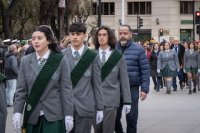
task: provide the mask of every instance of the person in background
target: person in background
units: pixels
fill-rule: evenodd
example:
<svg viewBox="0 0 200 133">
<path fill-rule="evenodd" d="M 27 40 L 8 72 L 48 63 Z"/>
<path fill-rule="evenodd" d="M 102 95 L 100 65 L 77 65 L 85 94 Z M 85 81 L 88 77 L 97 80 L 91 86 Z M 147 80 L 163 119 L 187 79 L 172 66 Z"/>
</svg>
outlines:
<svg viewBox="0 0 200 133">
<path fill-rule="evenodd" d="M 170 49 L 170 43 L 168 42 L 167 41 L 164 45 L 164 51 L 161 51 L 158 56 L 157 65 L 157 72 L 161 74 L 161 76 L 165 78 L 166 85 L 167 89 L 166 93 L 169 94 L 171 93 L 172 80 L 174 76 L 175 78 L 177 74 L 177 71 L 179 71 L 179 62 L 178 57 L 175 51 Z"/>
<path fill-rule="evenodd" d="M 162 78 L 157 72 L 157 61 L 160 50 L 159 49 L 159 43 L 156 42 L 155 44 L 154 42 L 153 49 L 150 55 L 151 55 L 149 60 L 150 66 L 150 71 L 151 75 L 154 85 L 154 90 L 159 91 L 160 89 L 161 82 Z"/>
<path fill-rule="evenodd" d="M 199 59 L 200 55 L 200 41 L 198 41 L 197 40 L 196 45 L 198 56 L 198 68 L 200 67 L 200 57 Z M 197 77 L 198 89 L 200 92 L 200 70 L 198 69 L 198 73 Z"/>
<path fill-rule="evenodd" d="M 192 81 L 193 83 L 193 87 L 194 85 L 193 92 L 194 93 L 196 93 L 196 79 L 198 71 L 199 69 L 200 71 L 200 66 L 198 66 L 199 63 L 198 62 L 199 60 L 197 59 L 200 58 L 200 57 L 198 57 L 198 53 L 195 49 L 195 46 L 193 42 L 192 41 L 189 45 L 189 50 L 186 51 L 184 55 L 184 71 L 187 75 L 189 90 L 189 92 L 187 93 L 192 94 Z"/>
<path fill-rule="evenodd" d="M 35 50 L 35 52 L 23 57 L 21 63 L 19 71 L 18 78 L 17 90 L 15 94 L 13 122 L 14 127 L 17 133 L 64 133 L 69 132 L 73 127 L 73 112 L 74 110 L 72 85 L 70 77 L 70 70 L 69 65 L 65 56 L 60 52 L 54 39 L 54 34 L 50 26 L 45 25 L 41 25 L 32 33 L 32 44 Z M 25 116 L 23 118 L 22 131 L 21 130 L 21 120 L 22 114 Z"/>
<path fill-rule="evenodd" d="M 71 78 L 72 83 L 74 92 L 74 127 L 71 133 L 91 133 L 91 131 L 93 120 L 96 112 L 96 124 L 102 123 L 103 119 L 103 111 L 104 107 L 103 98 L 103 91 L 101 85 L 101 83 L 100 60 L 99 56 L 94 52 L 89 49 L 84 43 L 84 40 L 86 36 L 86 30 L 87 30 L 84 24 L 80 22 L 77 22 L 70 25 L 69 30 L 69 36 L 71 43 L 71 47 L 66 48 L 62 51 L 63 53 L 67 58 L 68 62 L 70 62 Z"/>
<path fill-rule="evenodd" d="M 6 102 L 8 107 L 12 107 L 13 105 L 14 96 L 16 89 L 17 83 L 18 67 L 17 57 L 16 57 L 18 52 L 17 49 L 17 45 L 15 44 L 13 44 L 9 46 L 9 48 L 8 52 L 5 53 L 5 68 L 6 84 Z"/>
<path fill-rule="evenodd" d="M 101 60 L 101 85 L 103 90 L 104 106 L 103 115 L 104 113 L 104 118 L 102 122 L 98 124 L 95 124 L 95 133 L 113 133 L 115 128 L 115 122 L 116 118 L 117 110 L 120 104 L 120 96 L 122 96 L 125 113 L 127 114 L 130 112 L 131 108 L 131 102 L 130 87 L 128 77 L 126 62 L 124 56 L 116 50 L 115 51 L 115 46 L 117 41 L 115 36 L 111 29 L 106 26 L 102 26 L 97 29 L 97 30 L 93 37 L 94 37 L 93 40 L 95 45 L 95 49 L 97 50 Z"/>
<path fill-rule="evenodd" d="M 6 94 L 5 83 L 5 79 L 6 79 L 5 75 L 0 72 L 0 122 L 1 120 L 0 125 L 0 127 L 1 133 L 5 133 L 6 125 L 7 114 L 6 103 Z"/>
<path fill-rule="evenodd" d="M 126 116 L 127 125 L 127 129 L 126 133 L 137 133 L 137 129 L 138 111 L 138 107 L 139 97 L 142 101 L 145 100 L 149 91 L 150 78 L 150 70 L 148 61 L 144 48 L 136 43 L 132 42 L 132 31 L 130 26 L 128 25 L 120 25 L 119 30 L 118 28 L 119 36 L 119 41 L 116 47 L 124 56 L 126 60 L 130 86 L 131 98 L 132 101 L 131 106 L 131 111 Z M 122 103 L 118 109 L 115 127 L 115 132 L 118 133 L 122 133 L 123 131 L 122 126 L 120 121 L 123 104 Z"/>
<path fill-rule="evenodd" d="M 175 37 L 173 43 L 170 47 L 170 49 L 172 49 L 177 53 L 179 61 L 179 65 L 180 67 L 178 72 L 177 73 L 179 80 L 180 89 L 184 89 L 183 88 L 185 84 L 185 79 L 183 70 L 183 66 L 184 54 L 185 50 L 183 46 L 180 41 L 176 38 Z M 174 77 L 173 80 L 173 89 L 174 87 L 173 91 L 177 91 L 176 77 Z"/>
</svg>

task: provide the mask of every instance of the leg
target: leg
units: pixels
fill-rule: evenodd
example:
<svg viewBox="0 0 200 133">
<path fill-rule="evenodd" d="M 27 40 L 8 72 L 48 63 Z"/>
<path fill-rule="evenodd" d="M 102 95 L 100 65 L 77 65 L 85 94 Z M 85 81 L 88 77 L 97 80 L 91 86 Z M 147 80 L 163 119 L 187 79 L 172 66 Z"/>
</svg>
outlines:
<svg viewBox="0 0 200 133">
<path fill-rule="evenodd" d="M 112 107 L 106 107 L 105 111 L 104 112 L 103 127 L 103 132 L 98 132 L 101 133 L 114 133 L 115 124 L 114 126 L 114 124 L 116 119 L 117 109 L 118 108 Z"/>
<path fill-rule="evenodd" d="M 132 88 L 131 89 L 131 99 L 132 97 L 131 109 L 130 113 L 126 115 L 127 125 L 127 133 L 137 133 L 137 128 L 138 112 L 138 107 L 139 91 L 139 87 L 134 87 Z"/>
<path fill-rule="evenodd" d="M 173 91 L 177 91 L 177 90 L 176 77 L 173 77 L 172 83 L 173 89 L 174 87 Z"/>
<path fill-rule="evenodd" d="M 177 72 L 179 80 L 180 88 L 181 89 L 183 89 L 184 76 L 183 73 L 184 75 L 183 69 L 179 69 L 181 70 L 178 72 Z"/>
<path fill-rule="evenodd" d="M 93 120 L 93 117 L 80 117 L 77 113 L 76 111 L 74 114 L 74 127 L 72 131 L 70 132 L 73 133 L 91 133 L 92 124 Z"/>
<path fill-rule="evenodd" d="M 162 77 L 161 79 L 161 77 L 157 77 L 157 86 L 156 90 L 159 91 L 160 89 L 160 85 Z"/>
<path fill-rule="evenodd" d="M 157 81 L 156 82 L 156 77 L 152 77 L 152 78 L 154 85 L 154 91 L 156 89 Z"/>
<path fill-rule="evenodd" d="M 122 99 L 121 97 L 120 105 L 117 110 L 117 112 L 115 124 L 115 133 L 123 133 L 123 128 L 121 123 L 121 119 L 123 104 Z"/>
<path fill-rule="evenodd" d="M 194 86 L 193 93 L 196 93 L 196 73 L 194 73 L 192 74 L 193 86 Z"/>
<path fill-rule="evenodd" d="M 188 82 L 189 91 L 188 94 L 192 94 L 191 85 L 192 87 L 192 74 L 189 72 L 187 72 Z"/>
</svg>

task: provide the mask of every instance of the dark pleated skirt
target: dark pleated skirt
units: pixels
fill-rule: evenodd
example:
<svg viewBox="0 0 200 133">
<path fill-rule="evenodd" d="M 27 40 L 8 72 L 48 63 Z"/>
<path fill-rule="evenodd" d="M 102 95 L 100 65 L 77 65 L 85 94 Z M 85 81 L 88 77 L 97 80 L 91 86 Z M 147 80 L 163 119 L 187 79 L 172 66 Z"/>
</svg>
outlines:
<svg viewBox="0 0 200 133">
<path fill-rule="evenodd" d="M 64 120 L 61 120 L 53 122 L 48 122 L 44 116 L 40 116 L 37 123 L 36 124 L 36 125 L 27 124 L 26 129 L 26 133 L 66 133 L 65 124 L 64 125 Z"/>
<path fill-rule="evenodd" d="M 197 74 L 198 73 L 198 69 L 196 68 L 186 68 L 186 72 L 192 73 L 193 74 Z"/>
<path fill-rule="evenodd" d="M 177 76 L 177 72 L 170 69 L 169 65 L 167 64 L 163 69 L 162 71 L 161 69 L 161 76 L 164 77 L 176 77 Z"/>
</svg>

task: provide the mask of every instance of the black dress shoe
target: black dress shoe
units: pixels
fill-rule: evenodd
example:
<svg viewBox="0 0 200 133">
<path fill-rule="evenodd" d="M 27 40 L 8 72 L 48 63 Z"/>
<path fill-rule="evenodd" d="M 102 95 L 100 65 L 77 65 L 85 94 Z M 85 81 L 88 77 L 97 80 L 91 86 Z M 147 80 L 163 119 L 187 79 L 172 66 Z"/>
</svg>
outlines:
<svg viewBox="0 0 200 133">
<path fill-rule="evenodd" d="M 194 88 L 193 91 L 193 93 L 196 93 L 196 88 Z"/>
<path fill-rule="evenodd" d="M 192 90 L 189 90 L 188 94 L 192 94 Z"/>
<path fill-rule="evenodd" d="M 174 88 L 173 91 L 177 91 L 177 88 Z"/>
</svg>

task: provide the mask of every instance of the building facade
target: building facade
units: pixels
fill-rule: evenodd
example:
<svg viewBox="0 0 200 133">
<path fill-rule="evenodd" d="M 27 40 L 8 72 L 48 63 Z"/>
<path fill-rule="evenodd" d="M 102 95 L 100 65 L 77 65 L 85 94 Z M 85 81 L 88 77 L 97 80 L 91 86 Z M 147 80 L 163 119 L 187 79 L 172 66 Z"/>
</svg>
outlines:
<svg viewBox="0 0 200 133">
<path fill-rule="evenodd" d="M 117 36 L 117 30 L 120 24 L 124 23 L 130 25 L 133 30 L 135 40 L 147 40 L 152 37 L 161 42 L 164 39 L 168 41 L 169 37 L 172 36 L 179 38 L 182 42 L 184 40 L 189 41 L 193 40 L 194 36 L 193 35 L 193 0 L 154 0 L 101 0 L 101 20 L 102 25 L 106 25 L 111 27 L 115 32 Z M 97 0 L 94 0 L 93 7 L 93 14 L 90 18 L 89 21 L 97 19 L 97 15 L 98 11 L 97 9 L 98 5 Z M 200 10 L 200 2 L 196 1 L 194 5 L 195 5 L 195 11 Z M 143 22 L 143 26 L 138 29 L 139 25 L 138 18 L 139 16 Z M 199 40 L 199 35 L 194 31 L 195 36 L 195 40 Z M 163 36 L 160 36 L 159 30 L 162 29 L 163 31 Z M 194 27 L 196 28 L 196 24 Z"/>
</svg>

